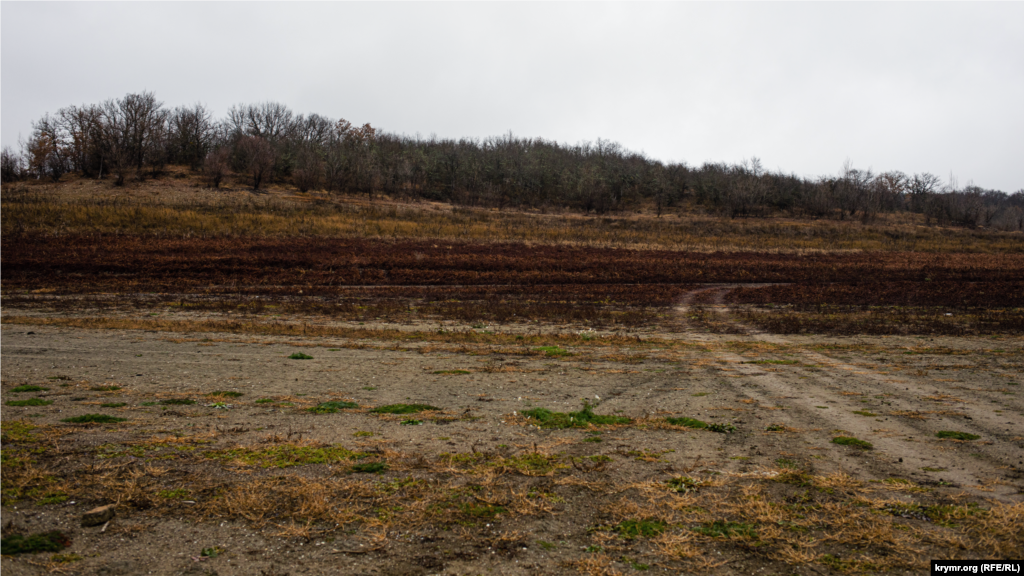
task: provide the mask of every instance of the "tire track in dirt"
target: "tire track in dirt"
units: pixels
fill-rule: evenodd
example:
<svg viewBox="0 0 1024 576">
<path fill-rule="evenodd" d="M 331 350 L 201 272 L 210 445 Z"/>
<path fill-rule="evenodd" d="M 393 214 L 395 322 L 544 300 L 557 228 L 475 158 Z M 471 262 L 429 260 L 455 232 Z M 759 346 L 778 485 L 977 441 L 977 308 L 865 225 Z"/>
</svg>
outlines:
<svg viewBox="0 0 1024 576">
<path fill-rule="evenodd" d="M 950 453 L 958 444 L 934 440 L 937 422 L 914 421 L 890 416 L 881 422 L 853 413 L 866 409 L 860 402 L 863 394 L 845 396 L 841 393 L 848 381 L 855 387 L 886 395 L 896 404 L 905 404 L 921 410 L 924 396 L 937 395 L 934 385 L 925 387 L 919 382 L 906 381 L 894 382 L 892 376 L 875 374 L 856 366 L 805 348 L 781 336 L 769 334 L 735 320 L 724 305 L 725 296 L 736 286 L 721 285 L 689 292 L 676 309 L 685 319 L 694 301 L 703 300 L 710 304 L 709 308 L 742 333 L 758 342 L 784 346 L 820 371 L 808 373 L 807 382 L 791 381 L 747 362 L 742 356 L 721 349 L 715 356 L 730 363 L 728 371 L 738 372 L 742 386 L 726 382 L 737 396 L 745 396 L 761 404 L 772 406 L 782 400 L 792 410 L 787 412 L 791 424 L 801 428 L 843 429 L 859 439 L 869 439 L 877 448 L 872 459 L 849 459 L 849 449 L 829 443 L 833 459 L 849 472 L 870 477 L 891 475 L 924 479 L 919 471 L 923 468 L 944 468 L 942 479 L 992 495 L 992 488 L 981 487 L 987 482 L 1006 477 L 1005 468 L 1013 456 L 1010 446 L 971 444 L 969 449 L 985 457 L 968 461 L 969 456 Z M 963 403 L 955 413 L 962 413 L 966 418 L 957 421 L 956 430 L 977 433 L 988 440 L 1008 440 L 1014 432 L 979 410 L 978 398 L 963 398 L 972 404 Z M 1011 486 L 996 486 L 999 496 L 1008 496 L 1016 491 Z M 933 440 L 926 444 L 920 441 L 922 437 Z M 706 335 L 701 341 L 717 340 Z M 1010 475 L 1019 479 L 1019 473 Z"/>
</svg>

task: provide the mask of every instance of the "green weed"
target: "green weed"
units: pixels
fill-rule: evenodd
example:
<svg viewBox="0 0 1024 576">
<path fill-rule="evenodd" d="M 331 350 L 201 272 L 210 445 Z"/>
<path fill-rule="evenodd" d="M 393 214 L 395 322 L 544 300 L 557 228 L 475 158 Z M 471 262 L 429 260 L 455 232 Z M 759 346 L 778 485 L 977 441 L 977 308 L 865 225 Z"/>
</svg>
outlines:
<svg viewBox="0 0 1024 576">
<path fill-rule="evenodd" d="M 287 357 L 290 359 L 299 360 L 313 359 L 313 357 L 309 355 L 303 354 L 305 353 L 296 352 Z"/>
<path fill-rule="evenodd" d="M 523 411 L 522 414 L 533 420 L 538 425 L 543 428 L 557 428 L 561 429 L 573 427 L 585 428 L 591 425 L 605 425 L 628 424 L 633 420 L 627 417 L 594 414 L 593 409 L 588 400 L 583 400 L 583 407 L 580 411 L 567 413 L 553 412 L 544 408 L 539 408 Z"/>
<path fill-rule="evenodd" d="M 48 552 L 58 552 L 71 544 L 70 538 L 58 530 L 26 536 L 16 534 L 0 539 L 0 555 L 11 555 L 25 553 Z"/>
<path fill-rule="evenodd" d="M 689 477 L 682 476 L 680 477 L 675 477 L 668 480 L 666 482 L 671 490 L 677 493 L 683 493 L 696 492 L 702 484 L 702 481 Z"/>
<path fill-rule="evenodd" d="M 114 423 L 126 421 L 128 418 L 121 418 L 100 414 L 85 414 L 85 415 L 63 419 L 60 421 L 70 423 Z"/>
<path fill-rule="evenodd" d="M 860 449 L 869 450 L 873 449 L 873 445 L 869 442 L 850 437 L 842 436 L 834 437 L 831 442 L 839 445 L 855 447 Z"/>
<path fill-rule="evenodd" d="M 50 400 L 46 400 L 39 398 L 31 398 L 24 400 L 10 400 L 5 403 L 6 405 L 11 406 L 23 407 L 24 406 L 45 406 L 50 405 L 54 402 Z"/>
<path fill-rule="evenodd" d="M 384 414 L 407 414 L 416 413 L 424 411 L 439 411 L 441 408 L 425 404 L 407 404 L 401 403 L 382 406 L 370 410 L 371 413 Z"/>
<path fill-rule="evenodd" d="M 701 429 L 705 429 L 709 426 L 706 422 L 688 417 L 668 417 L 664 419 L 670 424 L 678 426 L 683 426 L 688 428 Z"/>
<path fill-rule="evenodd" d="M 307 411 L 317 414 L 336 413 L 344 409 L 351 409 L 358 408 L 357 404 L 353 402 L 341 401 L 329 401 L 307 409 Z"/>
<path fill-rule="evenodd" d="M 981 437 L 978 435 L 956 431 L 940 431 L 935 434 L 939 438 L 946 438 L 967 441 L 975 440 Z"/>
<path fill-rule="evenodd" d="M 666 523 L 659 520 L 642 519 L 640 520 L 624 520 L 613 528 L 621 536 L 627 539 L 633 539 L 639 537 L 645 537 L 649 538 L 661 534 L 667 527 Z"/>
<path fill-rule="evenodd" d="M 23 385 L 12 389 L 11 392 L 21 393 L 28 392 L 46 391 L 49 389 L 44 387 L 36 385 Z"/>
<path fill-rule="evenodd" d="M 562 357 L 571 356 L 572 354 L 566 350 L 558 346 L 542 346 L 533 349 L 544 353 L 544 355 L 548 357 Z"/>
</svg>

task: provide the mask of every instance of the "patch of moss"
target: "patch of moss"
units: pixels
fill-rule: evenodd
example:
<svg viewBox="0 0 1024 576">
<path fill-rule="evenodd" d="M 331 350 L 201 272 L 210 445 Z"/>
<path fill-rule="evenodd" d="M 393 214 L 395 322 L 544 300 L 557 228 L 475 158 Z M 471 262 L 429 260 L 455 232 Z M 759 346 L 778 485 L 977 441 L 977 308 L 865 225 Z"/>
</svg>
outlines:
<svg viewBox="0 0 1024 576">
<path fill-rule="evenodd" d="M 550 357 L 562 357 L 571 356 L 572 354 L 566 350 L 561 348 L 557 346 L 543 346 L 533 349 L 537 351 L 544 352 L 545 356 Z"/>
<path fill-rule="evenodd" d="M 38 398 L 32 398 L 24 400 L 10 400 L 5 403 L 6 405 L 19 407 L 28 406 L 44 406 L 51 405 L 54 401 Z"/>
<path fill-rule="evenodd" d="M 11 555 L 25 553 L 48 552 L 58 552 L 71 544 L 69 537 L 58 531 L 48 532 L 26 536 L 15 534 L 3 538 L 0 542 L 0 555 Z"/>
<path fill-rule="evenodd" d="M 688 428 L 701 429 L 705 429 L 709 426 L 706 422 L 692 418 L 686 417 L 668 417 L 664 419 L 670 424 L 678 426 L 683 426 Z"/>
<path fill-rule="evenodd" d="M 834 437 L 831 442 L 839 445 L 855 447 L 860 449 L 869 450 L 873 449 L 873 445 L 869 442 L 850 437 L 842 436 Z"/>
<path fill-rule="evenodd" d="M 126 421 L 126 418 L 121 418 L 100 414 L 85 414 L 85 415 L 63 419 L 62 422 L 73 423 L 114 423 Z"/>
<path fill-rule="evenodd" d="M 248 448 L 240 448 L 204 453 L 209 458 L 235 460 L 247 465 L 253 465 L 265 468 L 283 468 L 295 466 L 338 462 L 361 458 L 362 454 L 351 451 L 340 446 L 324 445 L 305 445 L 284 444 L 260 449 Z"/>
<path fill-rule="evenodd" d="M 946 438 L 967 441 L 975 440 L 981 437 L 978 435 L 957 431 L 940 431 L 935 434 L 939 438 Z"/>
<path fill-rule="evenodd" d="M 358 408 L 357 404 L 353 402 L 341 401 L 328 401 L 307 409 L 310 412 L 318 414 L 336 413 L 344 409 L 351 409 Z"/>
<path fill-rule="evenodd" d="M 27 442 L 35 441 L 35 436 L 30 432 L 38 427 L 25 421 L 15 420 L 0 421 L 0 435 L 4 444 L 10 443 Z"/>
<path fill-rule="evenodd" d="M 44 387 L 36 385 L 22 385 L 12 389 L 11 392 L 21 393 L 30 392 L 46 391 L 49 389 Z"/>
<path fill-rule="evenodd" d="M 627 539 L 633 539 L 639 537 L 644 537 L 648 538 L 656 536 L 660 534 L 667 528 L 667 524 L 659 520 L 643 519 L 637 520 L 632 519 L 628 520 L 624 520 L 613 528 L 621 536 Z"/>
</svg>

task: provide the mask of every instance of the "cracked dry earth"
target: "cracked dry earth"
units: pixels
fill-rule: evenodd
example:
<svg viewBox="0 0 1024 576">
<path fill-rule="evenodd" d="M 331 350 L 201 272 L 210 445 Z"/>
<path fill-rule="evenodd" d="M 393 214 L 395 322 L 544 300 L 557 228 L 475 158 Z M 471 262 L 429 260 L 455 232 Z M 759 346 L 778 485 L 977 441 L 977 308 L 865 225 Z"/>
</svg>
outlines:
<svg viewBox="0 0 1024 576">
<path fill-rule="evenodd" d="M 2 329 L 3 402 L 39 397 L 52 405 L 4 407 L 4 534 L 64 531 L 72 542 L 64 551 L 2 557 L 4 574 L 479 574 L 754 573 L 758 574 L 919 573 L 931 557 L 1008 557 L 1024 543 L 1024 358 L 1021 337 L 877 337 L 775 336 L 738 324 L 721 304 L 728 285 L 688 293 L 676 311 L 685 323 L 696 300 L 736 333 L 710 335 L 695 325 L 647 333 L 634 344 L 603 345 L 600 337 L 554 352 L 526 346 L 125 330 L 101 330 L 4 322 Z M 578 412 L 583 398 L 596 405 L 595 413 L 631 418 L 630 424 L 559 429 L 542 428 L 522 414 L 531 408 Z M 117 517 L 106 527 L 79 527 L 82 512 L 105 503 L 117 503 Z M 730 434 L 671 424 L 665 417 L 684 417 L 736 427 Z M 409 414 L 379 414 L 371 408 L 400 403 L 429 405 L 439 409 Z M 114 424 L 70 424 L 62 419 L 99 413 L 128 419 Z M 358 407 L 318 414 L 307 409 L 330 400 L 354 402 Z M 870 450 L 832 443 L 835 437 L 852 437 L 874 445 Z M 977 435 L 970 441 L 938 438 L 940 430 Z M 28 383 L 46 388 L 29 394 L 12 391 Z M 361 463 L 383 463 L 379 470 L 357 471 Z M 289 359 L 297 351 L 313 358 Z"/>
</svg>

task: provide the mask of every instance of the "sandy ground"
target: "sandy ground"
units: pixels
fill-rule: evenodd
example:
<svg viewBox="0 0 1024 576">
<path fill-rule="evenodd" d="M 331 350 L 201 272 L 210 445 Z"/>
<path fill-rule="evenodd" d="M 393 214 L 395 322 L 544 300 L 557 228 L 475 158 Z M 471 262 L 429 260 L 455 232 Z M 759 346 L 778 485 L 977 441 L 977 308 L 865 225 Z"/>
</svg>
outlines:
<svg viewBox="0 0 1024 576">
<path fill-rule="evenodd" d="M 5 324 L 2 329 L 2 400 L 38 397 L 54 401 L 50 406 L 3 407 L 3 419 L 70 427 L 59 420 L 92 412 L 129 418 L 122 424 L 79 428 L 60 439 L 71 449 L 64 466 L 99 464 L 100 447 L 160 433 L 209 434 L 209 449 L 256 444 L 271 435 L 432 458 L 443 453 L 510 453 L 539 450 L 574 457 L 608 456 L 599 480 L 614 485 L 665 479 L 684 472 L 744 477 L 778 471 L 782 462 L 821 476 L 843 472 L 864 483 L 884 483 L 896 477 L 929 490 L 1006 503 L 1024 500 L 1024 354 L 1024 339 L 1013 337 L 778 337 L 740 327 L 741 336 L 686 332 L 664 335 L 668 344 L 628 350 L 581 348 L 564 357 L 463 350 L 433 344 L 376 342 L 217 334 L 79 329 Z M 196 523 L 186 515 L 155 514 L 125 506 L 108 529 L 78 527 L 79 516 L 104 498 L 40 506 L 27 501 L 2 506 L 3 523 L 28 532 L 66 529 L 82 561 L 48 566 L 76 574 L 499 574 L 574 573 L 569 563 L 593 543 L 589 530 L 606 514 L 583 492 L 564 494 L 557 513 L 480 523 L 473 545 L 455 531 L 396 529 L 386 549 L 363 554 L 342 537 L 297 539 L 235 519 Z M 550 430 L 524 425 L 521 411 L 539 407 L 566 412 L 579 409 L 584 398 L 598 404 L 597 412 L 646 420 L 678 415 L 735 425 L 733 434 L 654 427 L 620 427 L 596 435 L 583 429 Z M 794 567 L 733 551 L 719 571 L 824 574 L 820 564 Z M 402 425 L 413 416 L 371 414 L 365 409 L 393 403 L 424 403 L 442 408 L 418 425 Z M 0 566 L 7 575 L 46 573 L 45 554 L 4 557 Z M 328 400 L 353 400 L 361 409 L 313 415 L 303 409 Z M 835 436 L 850 436 L 873 443 L 875 450 L 865 451 L 831 443 Z M 288 469 L 311 476 L 336 474 L 339 466 L 317 465 Z M 478 531 L 527 535 L 481 546 Z M 971 443 L 936 438 L 943 429 L 980 435 Z M 524 485 L 554 490 L 556 475 L 523 478 Z M 200 550 L 216 544 L 226 551 L 213 559 L 200 556 Z M 161 399 L 196 398 L 196 405 L 160 405 Z M 10 392 L 25 383 L 49 388 L 32 394 Z M 206 393 L 228 390 L 243 396 L 210 400 Z M 313 356 L 308 360 L 288 359 L 295 351 Z M 384 481 L 405 475 L 389 471 L 380 477 Z M 116 391 L 93 391 L 97 386 L 119 386 Z M 654 563 L 651 571 L 678 570 Z M 104 408 L 99 404 L 124 402 L 124 407 Z M 768 425 L 783 425 L 781 432 L 766 432 Z"/>
</svg>

